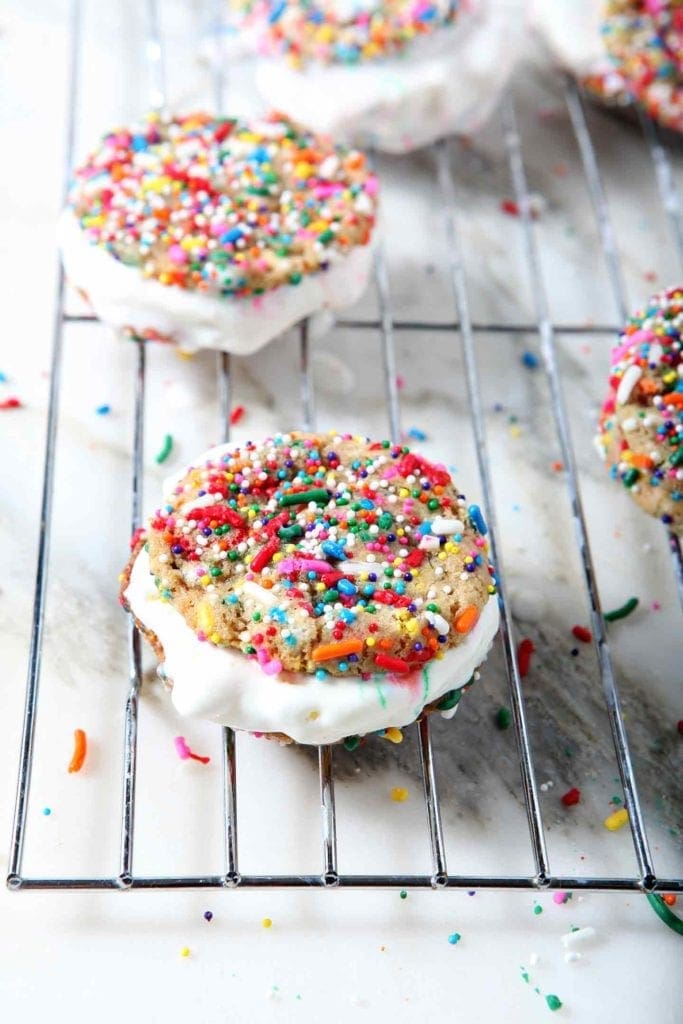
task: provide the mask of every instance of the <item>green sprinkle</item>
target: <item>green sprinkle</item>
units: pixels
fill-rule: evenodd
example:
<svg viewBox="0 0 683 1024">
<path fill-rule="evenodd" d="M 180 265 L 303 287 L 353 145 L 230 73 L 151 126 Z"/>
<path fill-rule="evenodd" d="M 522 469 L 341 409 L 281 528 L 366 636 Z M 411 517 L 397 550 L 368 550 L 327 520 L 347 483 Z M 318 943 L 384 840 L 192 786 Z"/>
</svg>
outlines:
<svg viewBox="0 0 683 1024">
<path fill-rule="evenodd" d="M 433 511 L 437 510 L 440 506 L 440 502 L 436 499 L 430 499 L 427 504 L 428 509 Z"/>
<path fill-rule="evenodd" d="M 162 447 L 155 457 L 155 460 L 157 464 L 163 463 L 171 453 L 173 445 L 173 439 L 171 434 L 165 435 Z"/>
<path fill-rule="evenodd" d="M 443 711 L 450 710 L 458 704 L 461 698 L 462 692 L 461 688 L 448 692 L 442 699 L 437 706 L 438 711 Z"/>
<path fill-rule="evenodd" d="M 393 524 L 393 518 L 391 514 L 387 512 L 383 512 L 379 517 L 377 522 L 380 529 L 385 530 L 389 529 Z"/>
<path fill-rule="evenodd" d="M 401 900 L 403 900 L 407 899 L 408 894 L 406 890 L 401 890 L 399 894 Z"/>
<path fill-rule="evenodd" d="M 624 485 L 628 488 L 632 487 L 638 479 L 640 474 L 638 468 L 632 467 L 625 473 L 623 477 L 623 481 Z"/>
<path fill-rule="evenodd" d="M 539 904 L 535 904 L 533 908 L 533 912 L 535 915 L 539 915 L 543 913 L 543 909 L 541 905 Z"/>
<path fill-rule="evenodd" d="M 502 730 L 506 730 L 510 727 L 512 719 L 511 710 L 504 706 L 501 706 L 498 710 L 495 717 L 495 722 L 498 729 Z"/>
<path fill-rule="evenodd" d="M 311 502 L 322 504 L 326 504 L 329 500 L 329 493 L 326 489 L 320 488 L 317 488 L 306 491 L 286 494 L 279 499 L 279 504 L 282 508 L 294 505 L 307 504 Z"/>
<path fill-rule="evenodd" d="M 257 611 L 255 611 L 252 616 L 252 620 L 256 622 L 260 622 L 262 618 L 261 612 Z"/>
<path fill-rule="evenodd" d="M 554 1012 L 560 1009 L 563 1005 L 560 999 L 556 995 L 552 994 L 548 994 L 545 998 L 549 1009 Z"/>
<path fill-rule="evenodd" d="M 218 577 L 222 575 L 222 570 L 219 566 L 215 566 L 210 569 L 210 574 L 213 578 Z"/>
<path fill-rule="evenodd" d="M 640 600 L 636 597 L 632 597 L 625 602 L 625 604 L 611 611 L 604 613 L 603 617 L 605 621 L 610 622 L 616 621 L 624 618 L 631 614 L 638 606 Z"/>
<path fill-rule="evenodd" d="M 303 535 L 303 529 L 299 524 L 294 524 L 291 526 L 283 527 L 278 530 L 278 537 L 285 540 L 293 540 Z"/>
<path fill-rule="evenodd" d="M 346 749 L 350 751 L 357 749 L 360 743 L 361 739 L 360 735 L 354 735 L 347 737 L 343 740 L 343 744 Z"/>
</svg>

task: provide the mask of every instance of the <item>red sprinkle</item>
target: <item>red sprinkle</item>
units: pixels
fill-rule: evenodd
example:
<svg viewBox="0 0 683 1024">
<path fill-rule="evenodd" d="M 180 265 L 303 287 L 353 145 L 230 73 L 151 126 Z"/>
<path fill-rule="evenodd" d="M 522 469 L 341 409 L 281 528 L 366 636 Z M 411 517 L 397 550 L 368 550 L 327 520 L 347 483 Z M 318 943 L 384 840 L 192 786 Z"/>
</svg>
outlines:
<svg viewBox="0 0 683 1024">
<path fill-rule="evenodd" d="M 0 410 L 8 410 L 22 407 L 22 403 L 18 398 L 14 397 L 10 397 L 0 403 Z"/>
<path fill-rule="evenodd" d="M 500 201 L 500 207 L 501 211 L 511 216 L 519 216 L 519 209 L 518 205 L 515 201 L 508 199 Z"/>
<path fill-rule="evenodd" d="M 411 667 L 407 662 L 402 659 L 381 653 L 375 656 L 374 661 L 375 665 L 388 671 L 403 674 L 411 671 Z"/>
<path fill-rule="evenodd" d="M 530 667 L 531 657 L 535 649 L 533 643 L 530 639 L 523 639 L 518 646 L 517 655 L 519 674 L 522 679 L 527 676 Z"/>
<path fill-rule="evenodd" d="M 131 537 L 130 542 L 130 549 L 133 550 L 136 548 L 140 540 L 145 534 L 145 527 L 138 527 L 134 532 Z"/>
<path fill-rule="evenodd" d="M 230 419 L 230 424 L 235 425 L 240 422 L 243 417 L 245 413 L 245 408 L 240 405 L 234 408 L 231 412 Z"/>
<path fill-rule="evenodd" d="M 572 633 L 575 638 L 581 642 L 587 644 L 592 641 L 592 633 L 586 628 L 576 624 L 572 629 Z"/>
<path fill-rule="evenodd" d="M 564 794 L 561 798 L 561 803 L 567 807 L 575 805 L 580 802 L 581 792 L 577 787 L 573 787 Z"/>
<path fill-rule="evenodd" d="M 273 556 L 280 549 L 280 542 L 278 538 L 275 538 L 262 547 L 256 554 L 249 565 L 249 570 L 253 572 L 259 572 L 269 563 Z"/>
</svg>

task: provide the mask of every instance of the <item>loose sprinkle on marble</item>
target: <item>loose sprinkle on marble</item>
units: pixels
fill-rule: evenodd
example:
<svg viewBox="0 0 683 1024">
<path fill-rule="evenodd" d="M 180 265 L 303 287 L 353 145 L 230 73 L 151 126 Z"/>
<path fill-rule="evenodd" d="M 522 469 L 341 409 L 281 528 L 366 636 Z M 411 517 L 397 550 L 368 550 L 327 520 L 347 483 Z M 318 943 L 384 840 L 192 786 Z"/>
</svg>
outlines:
<svg viewBox="0 0 683 1024">
<path fill-rule="evenodd" d="M 206 910 L 203 915 L 204 918 L 207 922 L 211 922 L 213 918 L 213 912 L 210 910 Z"/>
<path fill-rule="evenodd" d="M 512 715 L 510 709 L 502 705 L 496 712 L 495 723 L 498 729 L 502 731 L 506 730 L 510 727 L 512 720 Z"/>
<path fill-rule="evenodd" d="M 199 762 L 203 764 L 208 764 L 210 761 L 210 757 L 199 755 L 193 752 L 187 744 L 183 736 L 178 736 L 174 738 L 174 745 L 177 753 L 180 759 L 183 760 L 191 759 Z"/>
<path fill-rule="evenodd" d="M 604 619 L 608 622 L 612 622 L 628 617 L 638 606 L 640 600 L 636 597 L 631 597 L 621 606 L 608 612 L 604 613 Z"/>
<path fill-rule="evenodd" d="M 530 669 L 532 655 L 535 649 L 533 641 L 527 638 L 522 640 L 518 646 L 517 657 L 519 674 L 521 678 L 526 677 Z"/>
<path fill-rule="evenodd" d="M 627 824 L 629 819 L 627 808 L 620 808 L 607 817 L 603 823 L 606 829 L 613 832 L 618 830 Z"/>
<path fill-rule="evenodd" d="M 273 923 L 271 918 L 267 917 L 263 917 L 261 924 L 264 929 L 269 929 L 271 928 Z"/>
<path fill-rule="evenodd" d="M 155 462 L 158 464 L 162 464 L 168 458 L 171 453 L 173 445 L 173 440 L 172 435 L 166 434 L 161 448 L 155 457 Z"/>
<path fill-rule="evenodd" d="M 246 411 L 244 406 L 239 405 L 232 409 L 230 416 L 230 425 L 236 425 L 242 420 L 244 416 Z"/>
<path fill-rule="evenodd" d="M 12 396 L 0 402 L 0 411 L 4 411 L 21 408 L 22 404 L 21 400 L 15 396 Z"/>
<path fill-rule="evenodd" d="M 580 801 L 581 797 L 581 792 L 578 788 L 574 787 L 563 794 L 561 798 L 561 803 L 566 807 L 577 805 Z"/>
<path fill-rule="evenodd" d="M 108 404 L 102 404 L 95 409 L 96 414 L 99 416 L 105 416 L 111 412 L 111 406 Z"/>
<path fill-rule="evenodd" d="M 409 792 L 407 788 L 401 787 L 393 787 L 391 790 L 391 797 L 392 801 L 399 802 L 405 802 L 408 798 Z"/>
<path fill-rule="evenodd" d="M 580 625 L 574 625 L 571 631 L 573 636 L 582 643 L 589 644 L 592 640 L 592 635 L 589 629 Z"/>
<path fill-rule="evenodd" d="M 452 945 L 456 945 L 460 942 L 461 938 L 461 934 L 457 932 L 453 932 L 448 937 L 448 942 Z"/>
<path fill-rule="evenodd" d="M 86 733 L 79 728 L 74 731 L 74 746 L 72 756 L 68 766 L 68 773 L 75 773 L 80 771 L 85 761 L 87 750 L 87 742 Z"/>
<path fill-rule="evenodd" d="M 521 361 L 524 366 L 530 369 L 534 369 L 538 368 L 539 364 L 539 359 L 533 352 L 529 351 L 525 351 L 521 357 Z"/>
</svg>

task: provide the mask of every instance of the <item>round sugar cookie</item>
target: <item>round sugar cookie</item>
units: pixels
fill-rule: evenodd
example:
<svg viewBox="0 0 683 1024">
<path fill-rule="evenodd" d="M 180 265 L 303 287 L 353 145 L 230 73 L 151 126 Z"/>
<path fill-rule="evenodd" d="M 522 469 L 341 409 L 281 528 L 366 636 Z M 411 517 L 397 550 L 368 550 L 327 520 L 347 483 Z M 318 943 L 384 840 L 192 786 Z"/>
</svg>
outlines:
<svg viewBox="0 0 683 1024">
<path fill-rule="evenodd" d="M 612 474 L 646 512 L 659 518 L 674 532 L 683 534 L 683 360 L 681 352 L 683 335 L 683 287 L 674 287 L 653 296 L 645 307 L 630 319 L 611 354 L 611 369 L 608 394 L 601 413 L 598 446 Z"/>
<path fill-rule="evenodd" d="M 678 132 L 683 132 L 683 0 L 537 0 L 532 0 L 532 19 L 561 64 L 578 77 L 591 93 L 607 103 L 616 104 L 636 103 L 665 127 Z"/>
<path fill-rule="evenodd" d="M 67 275 L 104 322 L 139 336 L 173 341 L 185 349 L 215 348 L 243 354 L 253 352 L 301 319 L 325 308 L 337 309 L 356 302 L 365 287 L 371 264 L 370 242 L 375 220 L 378 184 L 362 153 L 337 145 L 276 113 L 249 122 L 200 114 L 164 119 L 154 115 L 139 125 L 109 132 L 75 173 L 68 206 L 60 222 L 60 245 Z"/>
<path fill-rule="evenodd" d="M 486 526 L 480 510 L 459 493 L 447 471 L 403 447 L 345 434 L 307 434 L 294 432 L 239 445 L 226 445 L 209 451 L 181 476 L 166 483 L 164 503 L 150 519 L 123 575 L 122 600 L 154 647 L 178 711 L 238 728 L 308 744 L 356 742 L 359 736 L 403 727 L 429 709 L 450 713 L 487 654 L 498 627 L 499 613 L 493 571 L 487 560 Z"/>
<path fill-rule="evenodd" d="M 256 85 L 266 102 L 316 129 L 352 143 L 390 152 L 407 152 L 452 134 L 471 135 L 487 121 L 506 87 L 522 46 L 525 22 L 525 0 L 277 0 L 256 6 L 263 20 L 258 31 L 254 3 L 243 4 L 245 31 L 260 53 L 255 72 Z M 229 68 L 230 55 L 222 57 Z"/>
</svg>

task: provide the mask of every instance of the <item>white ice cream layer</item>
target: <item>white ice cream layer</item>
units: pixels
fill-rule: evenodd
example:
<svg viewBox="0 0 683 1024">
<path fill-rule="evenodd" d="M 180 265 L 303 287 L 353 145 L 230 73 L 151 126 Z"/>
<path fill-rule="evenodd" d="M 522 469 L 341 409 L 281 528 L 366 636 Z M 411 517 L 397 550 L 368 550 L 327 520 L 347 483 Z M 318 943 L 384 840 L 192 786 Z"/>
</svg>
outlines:
<svg viewBox="0 0 683 1024">
<path fill-rule="evenodd" d="M 137 557 L 125 595 L 134 615 L 157 636 L 164 650 L 163 672 L 172 683 L 172 699 L 180 714 L 206 719 L 242 730 L 261 733 L 280 732 L 303 744 L 330 744 L 351 735 L 362 735 L 393 726 L 402 727 L 417 719 L 423 707 L 449 691 L 464 686 L 485 659 L 498 628 L 499 614 L 497 598 L 490 598 L 474 628 L 457 648 L 450 649 L 443 659 L 430 662 L 426 672 L 418 672 L 406 677 L 381 675 L 364 682 L 359 676 L 331 677 L 320 680 L 313 675 L 294 673 L 268 677 L 254 660 L 233 649 L 219 648 L 198 640 L 179 612 L 169 603 L 160 600 L 154 582 L 147 553 L 143 549 Z"/>
<path fill-rule="evenodd" d="M 302 71 L 291 70 L 285 59 L 275 58 L 260 60 L 256 73 L 256 84 L 268 103 L 318 132 L 327 133 L 340 140 L 392 152 L 406 152 L 451 134 L 471 135 L 487 120 L 505 88 L 519 53 L 525 27 L 524 0 L 480 0 L 471 12 L 464 12 L 453 26 L 443 27 L 409 45 L 403 53 L 389 58 L 364 61 L 354 65 L 322 65 L 312 62 Z"/>
<path fill-rule="evenodd" d="M 532 25 L 541 35 L 557 60 L 563 67 L 579 76 L 607 70 L 609 64 L 601 31 L 603 3 L 599 0 L 531 0 L 530 11 Z"/>
<path fill-rule="evenodd" d="M 222 297 L 162 284 L 144 277 L 138 268 L 125 265 L 100 246 L 90 243 L 72 211 L 66 209 L 59 221 L 59 240 L 65 271 L 70 282 L 86 294 L 95 313 L 103 322 L 115 328 L 129 328 L 138 333 L 151 329 L 173 340 L 183 349 L 214 348 L 245 355 L 257 350 L 299 321 L 321 309 L 341 309 L 356 302 L 364 291 L 370 270 L 372 255 L 370 245 L 354 247 L 348 255 L 330 254 L 329 268 L 314 275 L 304 275 L 299 285 L 284 285 L 258 296 L 240 298 Z"/>
</svg>

